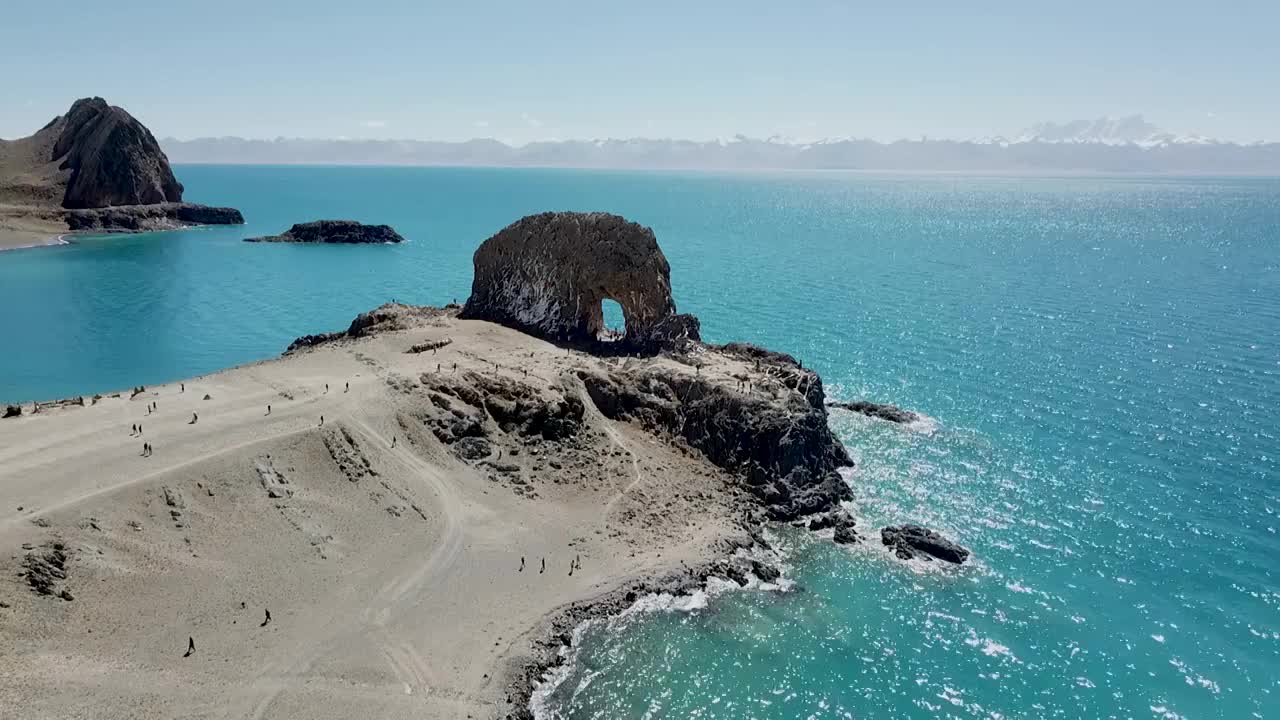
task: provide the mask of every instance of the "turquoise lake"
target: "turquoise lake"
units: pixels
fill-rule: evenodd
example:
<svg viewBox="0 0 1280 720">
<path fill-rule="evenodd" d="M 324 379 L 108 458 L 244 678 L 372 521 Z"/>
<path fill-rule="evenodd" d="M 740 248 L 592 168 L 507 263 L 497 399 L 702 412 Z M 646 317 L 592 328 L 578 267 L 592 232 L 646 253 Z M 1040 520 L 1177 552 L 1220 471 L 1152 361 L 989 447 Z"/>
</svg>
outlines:
<svg viewBox="0 0 1280 720">
<path fill-rule="evenodd" d="M 547 695 L 543 716 L 571 719 L 687 718 L 1280 718 L 1280 180 L 1267 178 L 979 177 L 952 175 L 626 173 L 559 170 L 185 166 L 176 169 L 192 200 L 241 208 L 248 226 L 78 240 L 77 244 L 0 253 L 0 402 L 58 398 L 179 379 L 277 355 L 297 335 L 343 328 L 358 313 L 390 300 L 439 305 L 469 295 L 472 251 L 484 238 L 523 215 L 544 210 L 608 210 L 652 227 L 669 260 L 679 310 L 699 315 L 708 341 L 745 340 L 793 353 L 822 374 L 830 397 L 891 402 L 922 412 L 931 422 L 912 430 L 835 411 L 830 421 L 858 464 L 848 475 L 861 531 L 910 520 L 936 527 L 974 550 L 975 560 L 958 570 L 905 567 L 873 543 L 848 550 L 780 528 L 794 590 L 716 594 L 699 610 L 640 613 L 588 627 L 568 673 Z M 245 244 L 239 241 L 323 216 L 391 224 L 410 241 L 402 246 L 344 247 Z"/>
</svg>

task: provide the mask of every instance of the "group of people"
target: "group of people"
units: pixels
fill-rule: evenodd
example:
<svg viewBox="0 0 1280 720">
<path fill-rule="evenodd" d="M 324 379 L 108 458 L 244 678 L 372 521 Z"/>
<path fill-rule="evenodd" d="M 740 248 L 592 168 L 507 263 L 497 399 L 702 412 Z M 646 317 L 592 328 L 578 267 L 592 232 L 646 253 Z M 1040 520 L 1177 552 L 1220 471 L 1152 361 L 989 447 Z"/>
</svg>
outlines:
<svg viewBox="0 0 1280 720">
<path fill-rule="evenodd" d="M 570 562 L 569 576 L 572 576 L 575 570 L 581 570 L 581 564 L 580 555 L 575 555 L 575 558 Z M 526 564 L 526 558 L 521 555 L 518 572 L 523 572 Z M 546 569 L 546 560 L 544 556 L 541 560 L 539 574 L 545 573 Z"/>
</svg>

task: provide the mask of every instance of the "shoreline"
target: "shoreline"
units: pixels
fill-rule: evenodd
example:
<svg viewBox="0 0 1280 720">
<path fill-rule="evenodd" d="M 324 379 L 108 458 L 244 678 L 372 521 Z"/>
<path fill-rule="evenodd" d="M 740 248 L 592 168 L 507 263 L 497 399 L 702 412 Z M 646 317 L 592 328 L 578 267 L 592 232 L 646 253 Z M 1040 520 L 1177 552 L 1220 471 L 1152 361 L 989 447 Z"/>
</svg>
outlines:
<svg viewBox="0 0 1280 720">
<path fill-rule="evenodd" d="M 150 386 L 139 396 L 57 404 L 36 414 L 0 420 L 9 441 L 0 461 L 0 544 L 17 553 L 4 563 L 12 578 L 56 541 L 72 555 L 61 583 L 75 602 L 40 595 L 21 585 L 0 586 L 0 633 L 14 641 L 13 665 L 0 659 L 0 701 L 32 708 L 32 718 L 138 697 L 152 666 L 167 667 L 166 636 L 191 634 L 206 652 L 235 661 L 224 667 L 192 664 L 149 692 L 148 707 L 170 715 L 212 701 L 234 716 L 273 706 L 313 708 L 296 717 L 316 717 L 320 708 L 362 707 L 367 715 L 532 717 L 531 695 L 581 621 L 617 614 L 648 593 L 682 594 L 703 587 L 708 577 L 741 577 L 752 568 L 734 553 L 759 541 L 766 510 L 715 452 L 620 416 L 599 382 L 624 389 L 663 378 L 697 380 L 729 409 L 743 402 L 750 412 L 788 412 L 766 393 L 753 398 L 735 390 L 735 375 L 752 373 L 752 361 L 722 348 L 703 346 L 699 372 L 680 358 L 610 359 L 562 348 L 487 322 L 457 320 L 455 311 L 392 305 L 371 313 L 382 323 L 359 339 L 338 334 L 314 347 L 183 381 Z M 48 665 L 55 656 L 96 664 L 101 652 L 116 668 L 83 687 L 50 692 L 65 674 Z M 244 595 L 235 588 L 254 588 L 247 599 L 276 613 L 270 643 L 232 627 Z M 332 664 L 347 668 L 334 677 L 364 678 L 360 693 L 325 678 Z M 763 371 L 758 381 L 779 399 L 796 395 Z M 513 401 L 537 412 L 504 421 Z M 436 339 L 450 341 L 428 354 L 412 348 Z M 181 623 L 138 624 L 139 617 L 173 617 Z M 143 439 L 155 445 L 154 459 L 136 455 Z M 522 563 L 542 557 L 549 576 Z M 335 586 L 323 581 L 334 570 L 347 579 Z M 125 437 L 139 419 L 147 435 Z M 457 423 L 475 412 L 484 426 Z M 492 399 L 469 406 L 476 389 Z M 40 655 L 26 649 L 39 636 Z"/>
</svg>

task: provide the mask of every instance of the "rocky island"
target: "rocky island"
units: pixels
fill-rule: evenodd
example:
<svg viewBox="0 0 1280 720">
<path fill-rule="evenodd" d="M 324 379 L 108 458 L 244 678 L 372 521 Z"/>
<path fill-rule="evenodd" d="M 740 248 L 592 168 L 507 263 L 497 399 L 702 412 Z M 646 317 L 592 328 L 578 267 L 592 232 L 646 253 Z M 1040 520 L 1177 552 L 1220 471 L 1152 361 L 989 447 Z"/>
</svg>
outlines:
<svg viewBox="0 0 1280 720">
<path fill-rule="evenodd" d="M 348 220 L 320 220 L 316 221 L 294 224 L 289 230 L 279 235 L 244 238 L 245 242 L 320 243 L 325 244 L 382 244 L 403 242 L 404 238 L 388 225 L 368 225 Z"/>
<path fill-rule="evenodd" d="M 55 118 L 31 136 L 15 140 L 0 140 L 0 247 L 45 243 L 58 234 L 79 230 L 132 232 L 173 229 L 195 225 L 244 223 L 242 215 L 234 209 L 211 207 L 183 202 L 183 185 L 175 178 L 167 158 L 149 130 L 127 112 L 97 97 L 77 100 L 66 113 Z"/>
<path fill-rule="evenodd" d="M 650 230 L 612 214 L 555 213 L 524 218 L 485 241 L 475 253 L 473 291 L 464 306 L 432 307 L 388 304 L 358 316 L 345 331 L 299 338 L 280 359 L 83 402 L 50 403 L 3 420 L 7 454 L 0 471 L 0 555 L 0 628 L 10 652 L 0 654 L 0 704 L 24 708 L 24 717 L 143 716 L 294 717 L 528 718 L 531 692 L 582 620 L 621 611 L 649 592 L 692 592 L 714 575 L 741 585 L 778 580 L 780 561 L 762 532 L 767 522 L 787 521 L 869 549 L 841 504 L 852 492 L 838 471 L 853 463 L 829 427 L 822 379 L 790 356 L 746 344 L 709 345 L 699 338 L 697 319 L 675 310 L 668 264 Z M 917 550 L 952 561 L 959 552 L 922 530 L 885 537 L 885 555 Z M 623 337 L 600 337 L 599 303 L 616 298 L 629 322 Z M 123 432 L 145 407 L 145 434 Z M 69 668 L 95 668 L 67 685 Z"/>
</svg>

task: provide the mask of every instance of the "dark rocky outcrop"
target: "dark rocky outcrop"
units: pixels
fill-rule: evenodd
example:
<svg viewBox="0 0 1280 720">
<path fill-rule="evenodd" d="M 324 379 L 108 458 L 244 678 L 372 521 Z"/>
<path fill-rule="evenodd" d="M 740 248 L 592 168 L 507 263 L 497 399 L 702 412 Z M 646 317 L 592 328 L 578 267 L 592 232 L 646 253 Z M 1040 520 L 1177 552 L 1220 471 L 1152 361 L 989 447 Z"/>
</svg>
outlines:
<svg viewBox="0 0 1280 720">
<path fill-rule="evenodd" d="M 6 405 L 3 415 L 3 418 L 9 418 L 21 416 L 22 412 L 21 406 L 17 405 Z"/>
<path fill-rule="evenodd" d="M 710 462 L 739 476 L 747 490 L 761 502 L 769 519 L 785 521 L 833 509 L 840 501 L 850 498 L 850 491 L 836 469 L 852 464 L 845 450 L 828 428 L 821 383 L 816 374 L 793 366 L 777 365 L 771 368 L 790 380 L 789 391 L 779 397 L 742 394 L 703 378 L 652 366 L 606 374 L 584 370 L 578 374 L 596 407 L 608 418 L 635 421 L 653 432 L 677 437 L 704 454 Z"/>
<path fill-rule="evenodd" d="M 601 301 L 612 299 L 621 306 L 626 326 L 625 336 L 619 342 L 629 350 L 655 352 L 700 339 L 697 318 L 678 315 L 672 298 L 669 265 L 650 229 L 612 214 L 561 212 L 527 216 L 498 232 L 479 246 L 475 254 L 472 292 L 460 317 L 497 322 L 552 341 L 595 343 L 605 330 Z"/>
<path fill-rule="evenodd" d="M 863 400 L 857 400 L 850 402 L 844 402 L 833 400 L 827 406 L 849 411 L 881 420 L 887 420 L 891 423 L 912 423 L 920 419 L 920 415 L 909 410 L 905 410 L 896 405 L 881 404 L 881 402 L 870 402 Z"/>
<path fill-rule="evenodd" d="M 199 224 L 227 224 L 244 222 L 237 211 L 183 203 L 183 186 L 177 181 L 167 158 L 150 131 L 127 112 L 96 97 L 77 100 L 66 113 L 55 118 L 30 137 L 9 141 L 0 140 L 0 205 L 6 205 L 6 218 L 36 220 L 45 223 L 65 222 L 70 230 L 103 231 L 139 231 L 162 230 Z M 86 212 L 103 209 L 110 212 Z"/>
<path fill-rule="evenodd" d="M 408 329 L 454 311 L 426 306 L 413 306 L 396 303 L 387 303 L 373 310 L 358 315 L 351 323 L 346 331 L 305 335 L 294 340 L 285 350 L 285 354 L 306 348 L 343 340 L 354 339 L 381 332 L 391 332 Z"/>
<path fill-rule="evenodd" d="M 919 419 L 919 415 L 912 411 L 903 409 L 891 404 L 882 404 L 865 401 L 844 402 L 840 401 L 832 401 L 827 404 L 835 408 L 851 411 L 871 417 L 901 424 L 913 422 Z"/>
<path fill-rule="evenodd" d="M 67 578 L 67 565 L 69 557 L 67 547 L 60 541 L 53 541 L 26 553 L 22 561 L 23 574 L 29 586 L 37 593 L 43 595 L 56 595 L 70 601 L 70 594 L 63 586 Z"/>
<path fill-rule="evenodd" d="M 68 208 L 96 208 L 109 206 L 151 204 L 182 201 L 183 186 L 177 181 L 161 148 L 149 130 L 121 108 L 108 105 L 101 97 L 78 99 L 66 114 L 56 119 L 41 132 L 58 132 L 49 160 L 60 162 L 59 169 L 69 172 L 62 206 Z"/>
<path fill-rule="evenodd" d="M 311 222 L 294 224 L 289 230 L 279 235 L 245 238 L 245 242 L 278 242 L 301 243 L 343 244 L 383 244 L 403 242 L 404 238 L 388 225 L 367 225 L 348 220 L 319 220 Z"/>
<path fill-rule="evenodd" d="M 926 561 L 933 557 L 955 564 L 965 563 L 970 554 L 969 550 L 931 530 L 915 524 L 885 527 L 881 531 L 881 538 L 884 545 L 892 548 L 898 558 L 906 560 L 918 557 Z"/>
<path fill-rule="evenodd" d="M 169 230 L 202 225 L 243 224 L 245 219 L 237 209 L 178 202 L 149 205 L 120 206 L 107 208 L 72 210 L 66 214 L 66 221 L 69 229 L 78 231 L 137 232 Z"/>
</svg>

